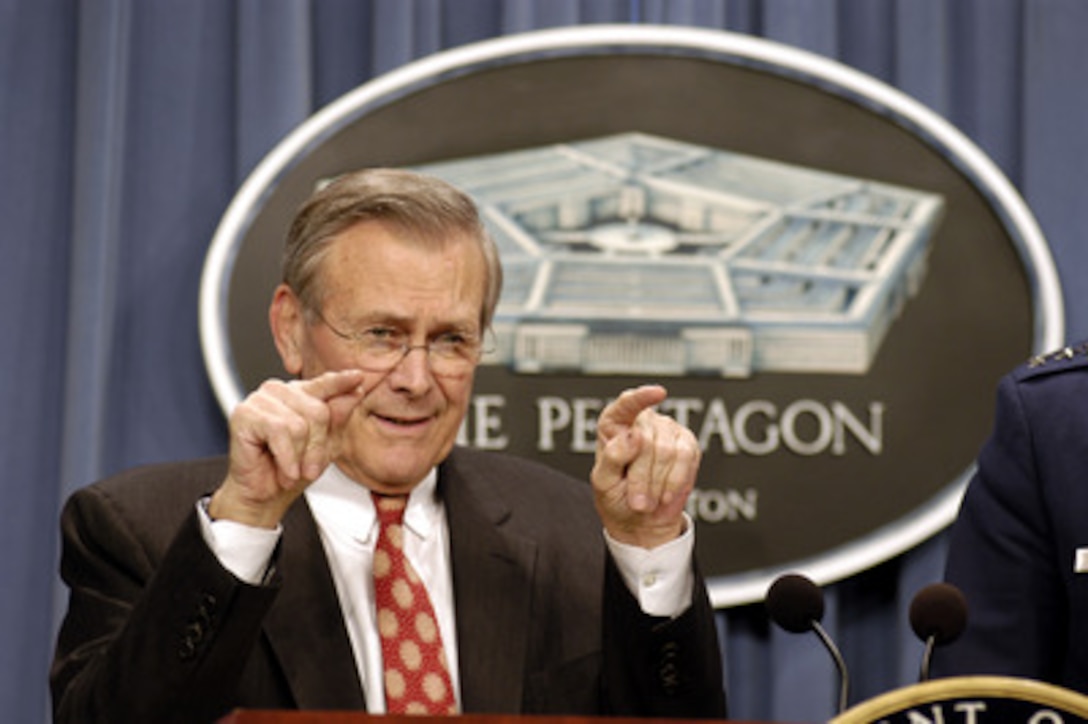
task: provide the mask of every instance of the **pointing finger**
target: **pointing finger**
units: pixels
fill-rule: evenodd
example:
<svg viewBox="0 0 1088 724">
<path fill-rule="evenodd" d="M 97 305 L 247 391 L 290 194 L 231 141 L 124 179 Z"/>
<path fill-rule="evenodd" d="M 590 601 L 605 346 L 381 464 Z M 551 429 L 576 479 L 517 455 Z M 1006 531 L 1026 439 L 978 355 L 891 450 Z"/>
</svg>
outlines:
<svg viewBox="0 0 1088 724">
<path fill-rule="evenodd" d="M 634 423 L 642 411 L 663 401 L 667 396 L 666 389 L 659 385 L 646 385 L 626 390 L 614 401 L 602 411 L 598 423 L 598 433 L 606 441 L 623 432 Z"/>
</svg>

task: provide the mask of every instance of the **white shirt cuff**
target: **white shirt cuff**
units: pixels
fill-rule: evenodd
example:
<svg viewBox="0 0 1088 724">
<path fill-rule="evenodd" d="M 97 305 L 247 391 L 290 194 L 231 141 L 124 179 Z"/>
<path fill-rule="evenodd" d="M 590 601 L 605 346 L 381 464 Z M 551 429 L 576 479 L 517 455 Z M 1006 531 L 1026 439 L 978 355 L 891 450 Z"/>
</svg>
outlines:
<svg viewBox="0 0 1088 724">
<path fill-rule="evenodd" d="M 262 585 L 274 551 L 282 532 L 282 525 L 272 529 L 259 528 L 228 520 L 212 520 L 207 511 L 208 497 L 198 501 L 197 508 L 204 539 L 222 566 L 240 580 L 252 585 Z"/>
<path fill-rule="evenodd" d="M 644 613 L 656 616 L 675 617 L 680 615 L 690 606 L 694 585 L 692 562 L 694 551 L 694 522 L 685 514 L 685 531 L 676 539 L 650 550 L 616 541 L 605 531 L 606 543 L 628 588 L 637 599 Z"/>
</svg>

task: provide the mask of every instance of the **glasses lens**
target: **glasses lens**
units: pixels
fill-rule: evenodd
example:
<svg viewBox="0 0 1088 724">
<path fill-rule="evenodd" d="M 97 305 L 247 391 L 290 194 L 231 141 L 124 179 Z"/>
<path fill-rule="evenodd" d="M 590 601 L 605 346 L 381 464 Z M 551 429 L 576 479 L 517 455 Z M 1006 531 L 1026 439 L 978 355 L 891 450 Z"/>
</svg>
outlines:
<svg viewBox="0 0 1088 724">
<path fill-rule="evenodd" d="M 454 346 L 433 343 L 429 348 L 429 357 L 432 371 L 436 376 L 449 377 L 460 377 L 466 375 L 472 370 L 478 360 L 477 346 L 466 343 Z"/>
</svg>

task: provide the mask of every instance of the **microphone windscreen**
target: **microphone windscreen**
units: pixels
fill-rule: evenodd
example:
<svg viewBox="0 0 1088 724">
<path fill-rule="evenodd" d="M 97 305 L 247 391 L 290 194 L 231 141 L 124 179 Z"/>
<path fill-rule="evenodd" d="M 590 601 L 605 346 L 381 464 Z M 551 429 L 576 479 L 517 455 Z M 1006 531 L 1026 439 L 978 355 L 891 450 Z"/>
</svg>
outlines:
<svg viewBox="0 0 1088 724">
<path fill-rule="evenodd" d="M 927 586 L 917 593 L 911 603 L 909 613 L 911 627 L 917 636 L 924 642 L 933 637 L 936 644 L 946 644 L 956 639 L 964 630 L 967 620 L 967 605 L 965 597 L 959 589 L 949 583 L 935 583 Z"/>
<path fill-rule="evenodd" d="M 772 620 L 783 629 L 792 633 L 801 633 L 813 629 L 813 622 L 821 621 L 824 611 L 823 591 L 811 580 L 801 574 L 785 574 L 774 581 L 768 590 L 766 598 L 766 608 Z"/>
</svg>

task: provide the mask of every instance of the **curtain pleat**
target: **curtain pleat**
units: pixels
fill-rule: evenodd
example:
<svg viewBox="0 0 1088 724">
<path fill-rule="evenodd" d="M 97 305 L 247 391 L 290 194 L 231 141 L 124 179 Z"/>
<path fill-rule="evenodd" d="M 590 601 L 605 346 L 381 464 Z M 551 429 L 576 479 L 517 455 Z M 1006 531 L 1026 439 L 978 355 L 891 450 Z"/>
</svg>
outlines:
<svg viewBox="0 0 1088 724">
<path fill-rule="evenodd" d="M 56 515 L 64 487 L 59 449 L 64 433 L 66 351 L 69 313 L 71 251 L 74 113 L 77 20 L 74 13 L 43 3 L 0 3 L 0 238 L 4 260 L 0 265 L 0 309 L 4 310 L 0 346 L 0 460 L 3 471 L 3 503 L 0 507 L 0 577 L 4 582 L 0 599 L 0 710 L 32 722 L 44 720 L 45 676 L 50 656 L 56 552 Z"/>
<path fill-rule="evenodd" d="M 1077 0 L 1040 0 L 1023 4 L 1023 59 L 1016 81 L 1023 84 L 1023 100 L 1019 107 L 1022 120 L 1021 156 L 1022 172 L 1018 178 L 1021 192 L 1036 215 L 1054 253 L 1063 283 L 1071 339 L 1088 336 L 1088 307 L 1080 293 L 1080 284 L 1088 270 L 1088 240 L 1084 231 L 1088 227 L 1088 103 L 1083 77 L 1088 65 L 1088 44 L 1085 39 L 1088 28 L 1088 4 Z"/>
</svg>

